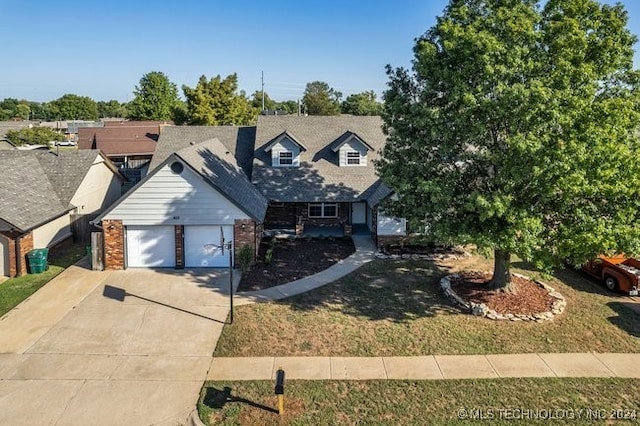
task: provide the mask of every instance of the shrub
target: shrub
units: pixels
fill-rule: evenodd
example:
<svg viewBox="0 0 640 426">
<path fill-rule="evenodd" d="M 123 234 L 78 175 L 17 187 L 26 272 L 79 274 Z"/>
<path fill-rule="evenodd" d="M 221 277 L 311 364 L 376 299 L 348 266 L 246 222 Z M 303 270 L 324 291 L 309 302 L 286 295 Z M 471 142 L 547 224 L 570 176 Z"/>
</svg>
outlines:
<svg viewBox="0 0 640 426">
<path fill-rule="evenodd" d="M 254 257 L 254 252 L 252 247 L 247 244 L 243 244 L 240 248 L 238 252 L 238 260 L 242 272 L 246 272 L 249 271 L 253 263 Z"/>
<path fill-rule="evenodd" d="M 273 253 L 273 248 L 268 248 L 265 253 L 264 262 L 266 265 L 270 265 L 272 261 Z"/>
</svg>

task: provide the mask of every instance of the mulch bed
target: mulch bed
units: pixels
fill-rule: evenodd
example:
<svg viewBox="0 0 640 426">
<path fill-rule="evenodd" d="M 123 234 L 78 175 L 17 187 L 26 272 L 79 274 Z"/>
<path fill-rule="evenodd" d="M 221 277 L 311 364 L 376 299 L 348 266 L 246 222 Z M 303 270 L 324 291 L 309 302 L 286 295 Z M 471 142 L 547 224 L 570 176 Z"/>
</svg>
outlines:
<svg viewBox="0 0 640 426">
<path fill-rule="evenodd" d="M 386 255 L 409 255 L 413 254 L 422 255 L 447 254 L 460 254 L 465 252 L 459 248 L 451 246 L 445 246 L 430 244 L 407 244 L 403 246 L 396 244 L 381 246 L 381 252 Z"/>
<path fill-rule="evenodd" d="M 512 275 L 512 281 L 516 288 L 515 293 L 507 293 L 487 288 L 492 274 L 476 272 L 461 272 L 458 278 L 451 279 L 451 289 L 464 300 L 476 303 L 483 303 L 500 314 L 515 314 L 531 315 L 543 312 L 550 311 L 555 299 L 549 295 L 548 291 L 533 281 Z"/>
<path fill-rule="evenodd" d="M 292 240 L 285 240 L 277 241 L 274 246 L 272 261 L 268 265 L 264 263 L 265 254 L 270 245 L 268 240 L 262 241 L 258 254 L 258 262 L 254 264 L 250 271 L 243 273 L 239 286 L 239 291 L 250 291 L 263 289 L 286 283 L 309 276 L 326 269 L 341 260 L 356 252 L 351 238 L 336 238 L 334 239 Z"/>
</svg>

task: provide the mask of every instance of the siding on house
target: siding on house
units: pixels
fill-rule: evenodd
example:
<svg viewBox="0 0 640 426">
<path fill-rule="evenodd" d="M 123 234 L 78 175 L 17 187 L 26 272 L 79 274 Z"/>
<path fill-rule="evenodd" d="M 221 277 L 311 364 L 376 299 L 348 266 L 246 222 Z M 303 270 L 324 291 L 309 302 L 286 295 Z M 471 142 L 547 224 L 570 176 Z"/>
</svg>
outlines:
<svg viewBox="0 0 640 426">
<path fill-rule="evenodd" d="M 350 142 L 346 142 L 340 147 L 339 152 L 339 166 L 351 166 L 355 167 L 362 166 L 367 166 L 367 149 L 362 144 L 357 141 L 351 140 Z M 347 152 L 358 152 L 360 155 L 360 164 L 356 165 L 352 164 L 348 164 L 347 157 Z"/>
<path fill-rule="evenodd" d="M 397 236 L 406 235 L 406 218 L 399 219 L 387 216 L 379 210 L 377 214 L 377 235 L 382 236 Z"/>
<path fill-rule="evenodd" d="M 169 165 L 165 165 L 106 215 L 102 219 L 106 220 L 115 219 L 120 219 L 124 225 L 173 225 L 177 224 L 186 225 L 204 225 L 208 224 L 225 225 L 233 225 L 235 219 L 249 219 L 248 215 L 241 210 L 207 183 L 186 165 L 180 174 L 173 173 Z"/>
<path fill-rule="evenodd" d="M 119 198 L 121 189 L 121 184 L 120 180 L 106 164 L 104 159 L 100 156 L 97 156 L 93 164 L 85 176 L 77 191 L 71 199 L 71 204 L 77 208 L 75 213 L 82 214 L 89 214 L 97 212 L 112 204 Z"/>
<path fill-rule="evenodd" d="M 271 150 L 272 160 L 272 166 L 277 167 L 290 167 L 294 166 L 296 167 L 300 165 L 300 147 L 295 143 L 288 138 L 283 138 L 282 140 L 272 146 Z M 292 152 L 293 156 L 293 162 L 291 166 L 284 165 L 282 166 L 280 165 L 279 158 L 280 152 Z"/>
<path fill-rule="evenodd" d="M 68 213 L 47 223 L 33 230 L 33 248 L 43 248 L 50 247 L 72 236 L 70 225 L 70 216 Z"/>
</svg>

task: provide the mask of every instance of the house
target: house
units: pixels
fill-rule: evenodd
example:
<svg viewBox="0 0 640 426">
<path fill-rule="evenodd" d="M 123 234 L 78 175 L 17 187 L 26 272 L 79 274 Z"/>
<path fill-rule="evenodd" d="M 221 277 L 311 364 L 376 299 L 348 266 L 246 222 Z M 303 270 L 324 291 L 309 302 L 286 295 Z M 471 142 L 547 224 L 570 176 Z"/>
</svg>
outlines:
<svg viewBox="0 0 640 426">
<path fill-rule="evenodd" d="M 406 220 L 386 216 L 380 205 L 393 193 L 376 175 L 374 163 L 385 141 L 380 117 L 342 117 L 260 116 L 256 126 L 185 126 L 163 128 L 151 165 L 149 174 L 116 203 L 97 218 L 104 231 L 105 267 L 111 269 L 130 267 L 173 267 L 226 266 L 234 262 L 233 253 L 246 243 L 255 250 L 264 233 L 288 233 L 298 235 L 350 235 L 357 233 L 370 235 L 379 245 L 406 235 Z"/>
<path fill-rule="evenodd" d="M 12 150 L 0 152 L 0 200 L 0 274 L 9 277 L 25 274 L 26 270 L 25 254 L 34 248 L 51 247 L 72 236 L 72 220 L 80 220 L 84 217 L 95 217 L 96 213 L 116 201 L 120 194 L 120 187 L 124 179 L 115 166 L 97 150 L 53 152 Z"/>
<path fill-rule="evenodd" d="M 141 172 L 132 174 L 132 178 L 137 181 L 146 174 L 146 169 L 155 151 L 158 139 L 163 127 L 169 124 L 161 121 L 104 121 L 104 127 L 88 128 L 78 128 L 78 149 L 99 149 L 115 164 L 120 168 L 137 170 L 144 168 Z"/>
<path fill-rule="evenodd" d="M 326 233 L 322 228 L 336 229 L 344 235 L 349 235 L 353 232 L 370 234 L 377 244 L 383 244 L 406 234 L 406 221 L 385 216 L 379 205 L 393 193 L 377 176 L 374 163 L 386 141 L 380 116 L 302 116 L 260 117 L 257 125 L 252 177 L 253 183 L 270 203 L 265 220 L 265 229 L 294 229 L 296 235 Z"/>
</svg>

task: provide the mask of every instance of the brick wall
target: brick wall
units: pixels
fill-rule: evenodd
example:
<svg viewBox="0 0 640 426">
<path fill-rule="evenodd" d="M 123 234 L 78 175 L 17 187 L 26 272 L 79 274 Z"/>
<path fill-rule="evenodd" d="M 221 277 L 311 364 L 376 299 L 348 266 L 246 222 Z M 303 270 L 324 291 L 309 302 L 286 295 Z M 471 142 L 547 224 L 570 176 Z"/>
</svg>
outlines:
<svg viewBox="0 0 640 426">
<path fill-rule="evenodd" d="M 260 241 L 262 225 L 261 224 L 257 225 L 252 219 L 236 219 L 234 223 L 234 258 L 237 259 L 239 249 L 246 244 L 252 248 L 255 257 L 256 257 Z"/>
<path fill-rule="evenodd" d="M 269 205 L 266 214 L 265 221 L 266 227 L 293 227 L 296 222 L 296 204 L 292 203 L 286 203 L 284 204 Z"/>
<path fill-rule="evenodd" d="M 184 263 L 185 259 L 184 254 L 184 225 L 175 225 L 175 251 L 176 269 L 184 269 Z"/>
<path fill-rule="evenodd" d="M 30 232 L 26 234 L 22 235 L 17 232 L 4 232 L 2 235 L 8 242 L 9 277 L 21 276 L 28 273 L 28 264 L 27 253 L 33 249 L 33 234 Z M 20 253 L 17 257 L 17 241 L 20 237 Z"/>
<path fill-rule="evenodd" d="M 105 270 L 115 270 L 124 269 L 125 262 L 124 243 L 124 227 L 121 220 L 103 220 L 102 223 L 104 243 L 104 266 Z"/>
</svg>

